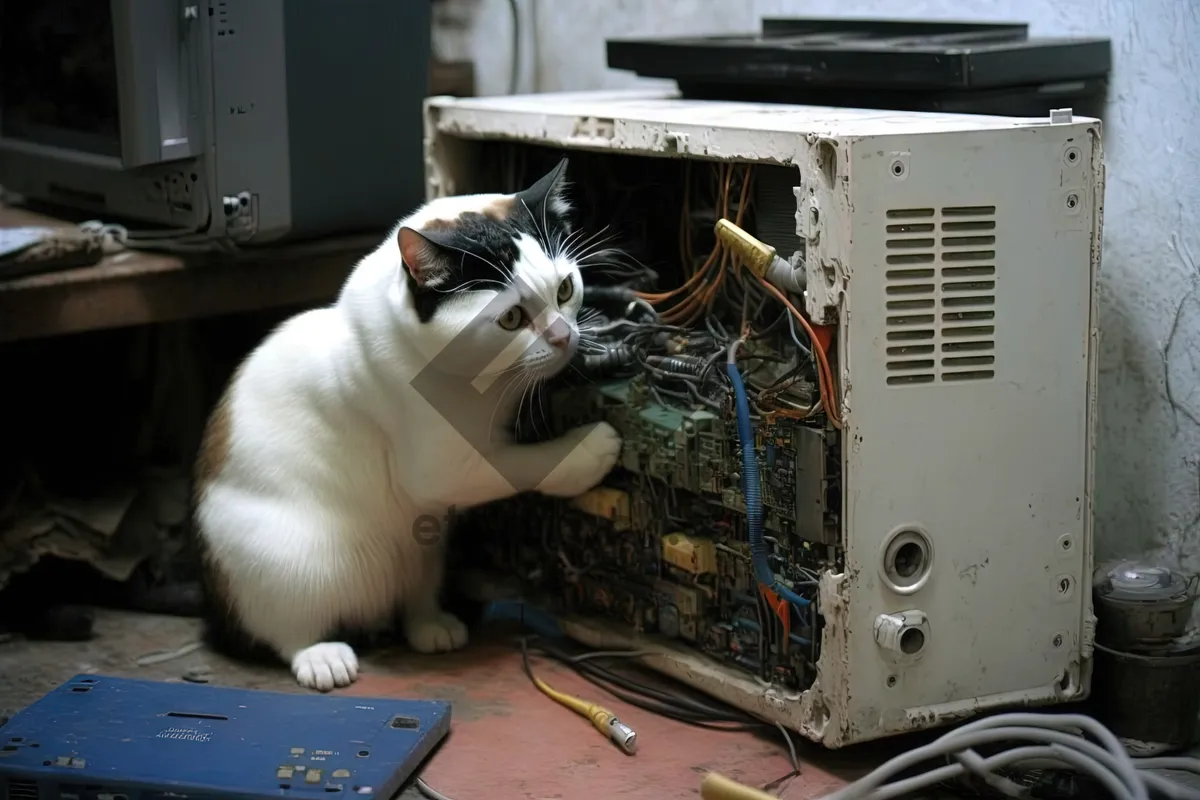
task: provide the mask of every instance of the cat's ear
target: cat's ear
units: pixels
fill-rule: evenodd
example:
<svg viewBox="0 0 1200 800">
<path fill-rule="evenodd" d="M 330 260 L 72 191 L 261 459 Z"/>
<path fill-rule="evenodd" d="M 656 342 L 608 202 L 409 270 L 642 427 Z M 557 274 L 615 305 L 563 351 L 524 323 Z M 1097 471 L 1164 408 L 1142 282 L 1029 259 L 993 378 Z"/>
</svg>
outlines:
<svg viewBox="0 0 1200 800">
<path fill-rule="evenodd" d="M 398 231 L 397 239 L 403 263 L 414 283 L 420 288 L 433 288 L 448 278 L 455 262 L 447 249 L 434 241 L 427 235 L 408 227 L 403 227 Z"/>
<path fill-rule="evenodd" d="M 568 159 L 564 157 L 553 169 L 531 186 L 516 195 L 517 199 L 523 201 L 529 209 L 539 208 L 543 203 L 551 213 L 560 216 L 566 216 L 571 210 L 571 206 L 565 195 L 566 185 L 565 176 L 568 164 Z"/>
</svg>

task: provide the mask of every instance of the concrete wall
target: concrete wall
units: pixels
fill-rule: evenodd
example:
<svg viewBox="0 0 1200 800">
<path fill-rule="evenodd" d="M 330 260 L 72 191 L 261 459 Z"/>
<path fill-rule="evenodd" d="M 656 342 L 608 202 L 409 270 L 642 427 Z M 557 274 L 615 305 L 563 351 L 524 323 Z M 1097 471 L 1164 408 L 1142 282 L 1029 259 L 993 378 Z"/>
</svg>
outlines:
<svg viewBox="0 0 1200 800">
<path fill-rule="evenodd" d="M 1113 39 L 1114 71 L 1104 129 L 1108 170 L 1101 322 L 1100 431 L 1096 496 L 1098 556 L 1121 556 L 1160 546 L 1172 548 L 1192 569 L 1200 569 L 1200 186 L 1200 0 L 917 0 L 903 3 L 880 0 L 747 0 L 677 0 L 671 3 L 636 0 L 518 0 L 522 24 L 521 92 L 633 86 L 635 77 L 605 68 L 604 39 L 624 35 L 664 35 L 753 31 L 768 15 L 963 18 L 1029 21 L 1035 35 L 1103 35 Z M 508 87 L 512 29 L 508 0 L 443 0 L 435 32 L 435 46 L 443 56 L 475 59 L 480 93 L 504 93 Z"/>
</svg>

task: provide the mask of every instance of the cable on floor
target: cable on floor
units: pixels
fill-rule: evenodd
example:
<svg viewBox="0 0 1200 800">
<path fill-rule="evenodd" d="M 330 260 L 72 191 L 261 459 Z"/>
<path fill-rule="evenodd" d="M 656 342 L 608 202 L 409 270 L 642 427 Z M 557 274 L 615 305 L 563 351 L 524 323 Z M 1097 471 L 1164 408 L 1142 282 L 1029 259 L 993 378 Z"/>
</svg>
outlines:
<svg viewBox="0 0 1200 800">
<path fill-rule="evenodd" d="M 793 772 L 781 780 L 800 774 L 801 767 L 791 735 L 783 726 L 764 722 L 738 709 L 718 705 L 713 701 L 678 687 L 663 685 L 652 686 L 639 681 L 627 672 L 618 672 L 602 662 L 632 661 L 649 654 L 648 651 L 596 651 L 571 654 L 536 637 L 526 637 L 521 640 L 522 664 L 527 676 L 537 685 L 530 662 L 530 653 L 535 652 L 563 664 L 597 687 L 628 704 L 654 714 L 696 727 L 724 731 L 749 731 L 778 733 L 786 745 Z"/>
<path fill-rule="evenodd" d="M 421 778 L 419 777 L 415 779 L 415 785 L 419 793 L 430 800 L 452 800 L 451 798 L 433 788 Z"/>
<path fill-rule="evenodd" d="M 1152 793 L 1176 800 L 1200 800 L 1200 791 L 1150 770 L 1171 769 L 1200 774 L 1200 758 L 1131 758 L 1114 735 L 1100 723 L 1090 717 L 1074 714 L 1012 713 L 980 719 L 943 735 L 932 743 L 897 756 L 859 780 L 825 797 L 821 800 L 890 800 L 912 796 L 943 782 L 969 776 L 981 777 L 990 788 L 1004 797 L 1028 797 L 1027 789 L 1006 777 L 999 771 L 1051 767 L 1070 770 L 1096 781 L 1110 797 L 1120 800 L 1149 800 Z M 700 793 L 705 800 L 750 800 L 763 797 L 761 793 L 715 774 L 707 777 Z M 928 760 L 950 757 L 956 762 L 907 778 L 895 779 Z M 976 752 L 976 748 L 1004 745 L 1007 749 L 985 757 Z"/>
</svg>

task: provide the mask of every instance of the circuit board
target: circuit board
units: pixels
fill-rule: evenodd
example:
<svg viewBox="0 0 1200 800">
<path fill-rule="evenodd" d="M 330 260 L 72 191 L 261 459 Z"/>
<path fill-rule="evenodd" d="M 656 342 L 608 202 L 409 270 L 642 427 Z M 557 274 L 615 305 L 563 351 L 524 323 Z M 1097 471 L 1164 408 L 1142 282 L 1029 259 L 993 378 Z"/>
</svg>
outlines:
<svg viewBox="0 0 1200 800">
<path fill-rule="evenodd" d="M 588 422 L 607 421 L 623 436 L 623 450 L 617 466 L 600 487 L 568 502 L 533 494 L 490 505 L 476 514 L 463 565 L 522 580 L 525 599 L 562 614 L 620 621 L 640 633 L 666 637 L 773 683 L 805 688 L 814 676 L 820 636 L 818 576 L 841 565 L 841 447 L 830 337 L 821 339 L 796 306 L 798 286 L 774 287 L 747 268 L 749 254 L 717 229 L 762 235 L 782 260 L 782 274 L 804 274 L 805 241 L 796 232 L 792 169 L 575 153 L 571 163 L 576 186 L 589 197 L 575 242 L 585 283 L 577 320 L 581 343 L 569 367 L 548 384 L 513 429 L 519 442 L 552 438 Z M 497 144 L 492 163 L 536 176 L 561 157 Z M 743 444 L 753 449 L 754 459 L 743 461 Z M 619 232 L 617 248 L 605 231 Z"/>
<path fill-rule="evenodd" d="M 491 567 L 524 580 L 528 594 L 557 612 L 614 618 L 643 633 L 653 633 L 686 643 L 712 656 L 789 687 L 803 688 L 810 682 L 817 653 L 819 619 L 813 606 L 797 618 L 777 614 L 770 593 L 761 591 L 751 565 L 740 471 L 743 457 L 730 410 L 657 403 L 642 377 L 562 388 L 550 397 L 549 411 L 554 429 L 561 430 L 605 419 L 623 435 L 622 459 L 604 484 L 573 500 L 557 501 L 531 494 L 487 509 L 489 529 L 509 535 L 485 537 Z M 803 421 L 779 418 L 761 421 L 755 428 L 755 452 L 762 476 L 764 520 L 773 571 L 797 591 L 814 590 L 817 573 L 838 563 L 838 517 L 836 475 L 840 458 L 835 431 Z"/>
</svg>

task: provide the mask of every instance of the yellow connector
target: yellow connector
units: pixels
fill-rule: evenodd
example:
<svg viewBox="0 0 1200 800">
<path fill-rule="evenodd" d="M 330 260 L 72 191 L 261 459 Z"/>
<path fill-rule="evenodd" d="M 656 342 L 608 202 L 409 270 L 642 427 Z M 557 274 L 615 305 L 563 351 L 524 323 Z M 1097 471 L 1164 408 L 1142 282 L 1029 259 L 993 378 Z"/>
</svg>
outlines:
<svg viewBox="0 0 1200 800">
<path fill-rule="evenodd" d="M 626 754 L 635 755 L 637 747 L 636 733 L 609 711 L 596 704 L 590 703 L 574 696 L 555 690 L 530 672 L 530 677 L 537 688 L 553 700 L 588 719 L 599 732 L 611 740 Z"/>
<path fill-rule="evenodd" d="M 759 277 L 765 277 L 768 269 L 776 257 L 775 249 L 752 236 L 742 229 L 726 219 L 718 219 L 715 226 L 715 232 L 719 240 L 728 247 L 731 251 L 742 259 L 744 265 Z"/>
<path fill-rule="evenodd" d="M 717 773 L 708 773 L 702 783 L 700 792 L 702 800 L 778 800 L 771 795 L 754 788 L 736 782 Z"/>
</svg>

